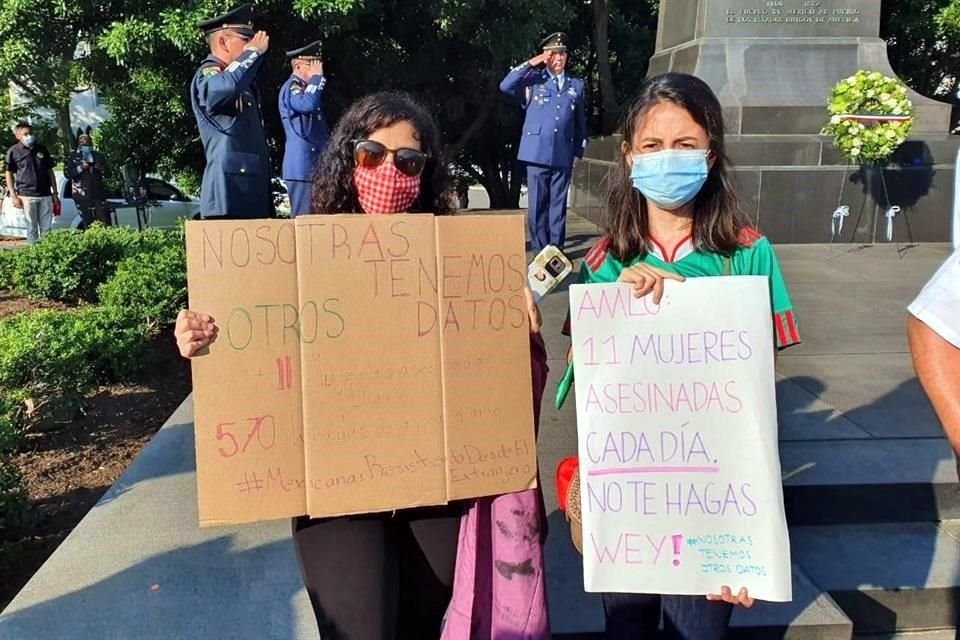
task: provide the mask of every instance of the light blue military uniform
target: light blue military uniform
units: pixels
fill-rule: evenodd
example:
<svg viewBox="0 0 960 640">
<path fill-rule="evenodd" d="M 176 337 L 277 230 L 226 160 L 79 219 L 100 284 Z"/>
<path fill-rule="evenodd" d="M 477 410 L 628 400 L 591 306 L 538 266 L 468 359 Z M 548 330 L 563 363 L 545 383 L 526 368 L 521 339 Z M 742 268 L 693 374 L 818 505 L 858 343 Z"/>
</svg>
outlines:
<svg viewBox="0 0 960 640">
<path fill-rule="evenodd" d="M 527 61 L 510 71 L 500 84 L 501 91 L 520 100 L 526 112 L 517 158 L 527 166 L 528 188 L 528 220 L 531 244 L 535 253 L 549 244 L 564 248 L 567 192 L 571 177 L 574 158 L 582 158 L 586 142 L 586 120 L 583 81 L 563 75 L 560 85 L 548 70 L 535 68 Z M 541 43 L 546 48 L 566 48 L 566 35 L 554 34 Z"/>
<path fill-rule="evenodd" d="M 256 50 L 246 50 L 234 61 L 227 65 L 213 55 L 207 57 L 195 73 L 191 87 L 191 102 L 206 157 L 206 165 L 202 181 L 200 214 L 205 218 L 222 217 L 242 219 L 272 217 L 274 212 L 270 186 L 270 162 L 263 126 L 259 97 L 252 83 L 264 59 Z M 226 28 L 246 36 L 252 35 L 252 7 L 245 5 L 227 14 L 199 24 L 208 32 Z"/>
<path fill-rule="evenodd" d="M 323 112 L 323 91 L 327 80 L 321 75 L 313 75 L 307 83 L 294 74 L 281 87 L 279 98 L 279 109 L 286 137 L 282 174 L 290 199 L 292 216 L 311 213 L 310 192 L 312 170 L 329 137 L 329 131 Z M 316 42 L 300 49 L 287 52 L 288 59 L 320 60 L 320 42 Z"/>
</svg>

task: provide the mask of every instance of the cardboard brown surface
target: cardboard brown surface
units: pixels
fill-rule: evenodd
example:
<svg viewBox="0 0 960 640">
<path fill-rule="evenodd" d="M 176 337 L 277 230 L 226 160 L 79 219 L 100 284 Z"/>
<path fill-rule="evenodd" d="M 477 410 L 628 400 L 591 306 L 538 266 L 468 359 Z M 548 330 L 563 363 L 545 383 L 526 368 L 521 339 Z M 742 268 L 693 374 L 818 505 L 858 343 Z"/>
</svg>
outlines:
<svg viewBox="0 0 960 640">
<path fill-rule="evenodd" d="M 300 348 L 297 330 L 297 286 L 295 228 L 288 220 L 188 222 L 186 226 L 189 308 L 211 314 L 220 329 L 217 340 L 209 347 L 209 353 L 195 358 L 192 363 L 195 417 L 199 518 L 201 526 L 252 522 L 305 512 L 302 411 L 300 385 Z"/>
<path fill-rule="evenodd" d="M 435 217 L 428 215 L 376 216 L 303 216 L 294 221 L 189 222 L 187 228 L 190 308 L 215 315 L 221 334 L 208 355 L 194 359 L 198 486 L 201 525 L 229 524 L 300 515 L 327 516 L 385 511 L 520 490 L 535 486 L 536 468 L 527 318 L 523 289 L 525 284 L 524 217 L 516 215 Z M 247 414 L 275 416 L 278 441 L 259 443 L 257 431 L 245 449 L 252 421 L 235 451 L 224 429 L 239 430 Z"/>
<path fill-rule="evenodd" d="M 443 382 L 449 468 L 448 497 L 453 500 L 535 487 L 537 466 L 533 431 L 524 427 L 533 423 L 532 395 L 529 350 L 529 322 L 524 295 L 527 266 L 525 259 L 523 216 L 462 216 L 436 219 L 441 274 L 438 324 L 442 329 Z"/>
<path fill-rule="evenodd" d="M 425 215 L 361 216 L 310 216 L 297 218 L 301 304 L 313 301 L 343 319 L 314 342 L 304 341 L 304 413 L 307 435 L 308 513 L 313 516 L 374 512 L 413 506 L 443 504 L 446 500 L 443 418 L 439 334 L 420 330 L 419 321 L 428 318 L 436 300 L 436 249 L 434 217 Z"/>
</svg>

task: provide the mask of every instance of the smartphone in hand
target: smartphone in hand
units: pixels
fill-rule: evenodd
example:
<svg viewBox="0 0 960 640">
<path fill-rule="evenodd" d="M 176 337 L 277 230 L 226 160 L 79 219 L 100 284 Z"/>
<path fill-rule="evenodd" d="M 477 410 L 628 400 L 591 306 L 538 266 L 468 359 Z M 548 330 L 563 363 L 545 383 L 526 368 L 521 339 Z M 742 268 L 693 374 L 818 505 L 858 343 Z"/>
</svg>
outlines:
<svg viewBox="0 0 960 640">
<path fill-rule="evenodd" d="M 535 257 L 528 267 L 528 282 L 534 298 L 538 302 L 561 283 L 573 270 L 573 264 L 560 249 L 552 245 L 548 245 Z"/>
</svg>

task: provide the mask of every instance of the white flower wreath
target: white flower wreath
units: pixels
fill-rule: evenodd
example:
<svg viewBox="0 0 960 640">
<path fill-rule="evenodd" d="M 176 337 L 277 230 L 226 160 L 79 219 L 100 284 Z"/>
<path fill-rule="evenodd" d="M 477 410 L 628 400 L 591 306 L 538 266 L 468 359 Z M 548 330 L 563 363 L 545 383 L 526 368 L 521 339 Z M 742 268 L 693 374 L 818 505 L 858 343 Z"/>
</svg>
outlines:
<svg viewBox="0 0 960 640">
<path fill-rule="evenodd" d="M 829 123 L 823 128 L 822 134 L 834 136 L 834 144 L 850 161 L 862 164 L 880 164 L 887 160 L 901 144 L 907 140 L 912 126 L 912 104 L 907 97 L 907 87 L 898 79 L 886 76 L 878 72 L 860 70 L 854 75 L 841 81 L 833 88 L 828 104 L 828 110 L 831 115 Z"/>
</svg>

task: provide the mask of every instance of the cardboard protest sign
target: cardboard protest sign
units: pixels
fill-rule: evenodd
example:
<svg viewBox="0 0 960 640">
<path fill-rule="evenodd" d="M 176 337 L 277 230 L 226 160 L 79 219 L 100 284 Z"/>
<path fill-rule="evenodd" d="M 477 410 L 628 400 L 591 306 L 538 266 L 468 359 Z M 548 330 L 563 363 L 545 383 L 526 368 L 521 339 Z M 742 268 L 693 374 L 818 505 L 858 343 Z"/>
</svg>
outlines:
<svg viewBox="0 0 960 640">
<path fill-rule="evenodd" d="M 379 511 L 415 504 L 440 504 L 446 501 L 441 350 L 439 335 L 419 336 L 425 308 L 435 306 L 438 294 L 432 287 L 437 251 L 434 217 L 418 215 L 381 217 L 310 216 L 298 218 L 300 305 L 314 304 L 326 321 L 316 336 L 303 337 L 304 420 L 307 427 L 307 503 L 311 514 L 357 513 Z"/>
<path fill-rule="evenodd" d="M 451 500 L 510 492 L 535 486 L 536 471 L 527 317 L 523 294 L 524 253 L 522 216 L 305 216 L 293 221 L 187 223 L 190 307 L 214 314 L 222 329 L 208 356 L 194 360 L 198 477 L 201 524 L 246 522 L 294 515 L 328 516 L 442 504 Z M 209 444 L 211 427 L 227 410 L 247 402 L 261 407 L 269 401 L 293 414 L 291 444 L 282 450 L 253 446 L 243 449 L 241 463 L 226 463 Z M 209 248 L 202 243 L 218 228 L 228 239 L 240 229 L 255 239 L 261 235 L 285 240 L 268 276 L 259 260 L 210 264 Z M 236 383 L 238 378 L 274 365 L 273 389 Z M 248 345 L 239 320 L 247 317 L 236 308 L 245 309 L 253 324 Z M 254 257 L 273 253 L 259 244 L 252 248 Z M 228 332 L 219 317 L 233 318 Z"/>
<path fill-rule="evenodd" d="M 475 216 L 470 219 L 455 217 L 437 218 L 437 245 L 441 247 L 438 314 L 434 331 L 442 337 L 444 372 L 444 413 L 447 419 L 448 495 L 453 500 L 536 487 L 536 453 L 532 430 L 533 416 L 528 317 L 524 296 L 527 268 L 523 241 L 525 222 L 524 216 Z"/>
<path fill-rule="evenodd" d="M 295 228 L 291 222 L 272 220 L 246 221 L 187 222 L 186 228 L 189 308 L 212 314 L 220 332 L 208 355 L 197 356 L 192 363 L 199 512 L 200 525 L 209 526 L 283 517 L 307 512 L 304 492 L 274 490 L 280 478 L 304 478 L 303 432 L 300 381 L 300 341 Z"/>
<path fill-rule="evenodd" d="M 668 281 L 661 305 L 654 305 L 650 295 L 636 300 L 628 284 L 573 285 L 570 297 L 577 405 L 585 584 L 586 591 L 699 595 L 719 592 L 721 586 L 747 587 L 754 598 L 775 601 L 791 600 L 791 566 L 779 465 L 771 314 L 766 277 L 693 278 L 681 283 Z"/>
</svg>

